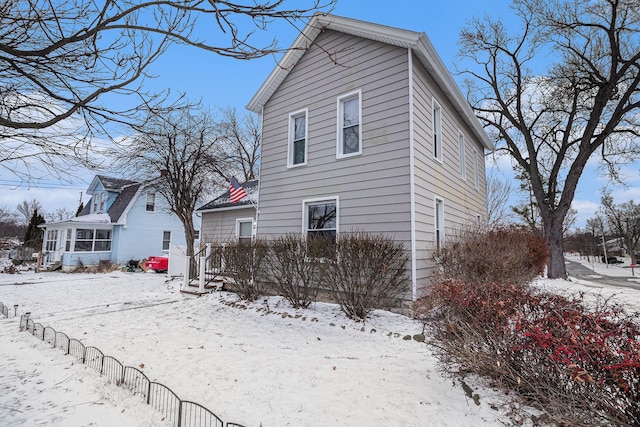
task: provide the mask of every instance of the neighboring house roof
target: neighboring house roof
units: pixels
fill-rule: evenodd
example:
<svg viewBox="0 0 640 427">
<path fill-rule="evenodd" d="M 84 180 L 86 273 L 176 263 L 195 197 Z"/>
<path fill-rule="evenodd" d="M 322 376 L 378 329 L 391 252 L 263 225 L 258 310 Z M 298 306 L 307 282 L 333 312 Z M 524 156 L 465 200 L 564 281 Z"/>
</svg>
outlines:
<svg viewBox="0 0 640 427">
<path fill-rule="evenodd" d="M 89 187 L 88 194 L 92 194 L 99 182 L 107 191 L 118 193 L 118 195 L 109 208 L 107 212 L 111 219 L 111 222 L 116 223 L 120 221 L 126 212 L 128 207 L 135 197 L 142 184 L 138 182 L 130 180 L 96 175 Z M 76 218 L 83 218 L 89 215 L 91 210 L 91 203 L 86 204 Z"/>
<path fill-rule="evenodd" d="M 210 202 L 197 209 L 197 211 L 206 211 L 234 207 L 246 207 L 255 206 L 257 202 L 258 190 L 258 185 L 259 179 L 254 179 L 241 184 L 248 196 L 236 203 L 232 203 L 230 197 L 230 191 L 227 191 Z"/>
<path fill-rule="evenodd" d="M 260 114 L 263 107 L 321 32 L 327 29 L 368 39 L 412 50 L 420 62 L 430 74 L 468 126 L 487 150 L 494 150 L 494 145 L 488 137 L 467 101 L 424 32 L 415 32 L 328 14 L 316 13 L 282 58 L 251 100 L 247 106 L 250 111 Z"/>
</svg>

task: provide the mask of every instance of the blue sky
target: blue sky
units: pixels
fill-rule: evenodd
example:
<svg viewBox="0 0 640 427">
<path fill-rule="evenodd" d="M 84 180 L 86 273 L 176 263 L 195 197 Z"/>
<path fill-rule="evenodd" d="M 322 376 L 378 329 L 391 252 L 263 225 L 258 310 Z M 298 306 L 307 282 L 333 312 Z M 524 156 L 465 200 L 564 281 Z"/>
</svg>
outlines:
<svg viewBox="0 0 640 427">
<path fill-rule="evenodd" d="M 144 86 L 155 90 L 170 89 L 175 92 L 185 92 L 190 99 L 202 99 L 203 103 L 212 108 L 234 106 L 242 110 L 274 67 L 277 59 L 271 56 L 249 61 L 234 60 L 191 48 L 172 46 L 166 55 L 154 64 L 151 71 L 157 78 L 146 82 Z M 457 44 L 460 31 L 469 19 L 486 15 L 504 18 L 510 27 L 517 25 L 512 19 L 508 0 L 458 0 L 447 2 L 428 0 L 339 0 L 333 14 L 406 29 L 425 32 L 449 69 L 452 70 L 458 49 Z M 61 207 L 76 210 L 81 192 L 85 191 L 94 173 L 90 172 L 76 174 L 71 180 L 72 184 L 46 180 L 37 186 L 13 188 L 16 178 L 6 171 L 0 169 L 0 205 L 13 207 L 23 200 L 37 198 L 49 212 Z M 593 216 L 601 195 L 600 191 L 608 182 L 594 165 L 589 165 L 575 195 L 574 206 L 578 211 L 578 226 L 583 226 L 586 219 Z M 616 204 L 630 199 L 640 201 L 640 176 L 637 163 L 626 171 L 628 188 L 611 188 Z M 297 35 L 297 31 L 287 23 L 281 22 L 270 25 L 266 33 L 256 35 L 266 40 L 277 39 L 280 47 L 288 47 Z M 509 165 L 503 161 L 500 166 L 506 180 L 512 178 Z M 512 200 L 517 200 L 519 196 L 513 195 Z"/>
</svg>

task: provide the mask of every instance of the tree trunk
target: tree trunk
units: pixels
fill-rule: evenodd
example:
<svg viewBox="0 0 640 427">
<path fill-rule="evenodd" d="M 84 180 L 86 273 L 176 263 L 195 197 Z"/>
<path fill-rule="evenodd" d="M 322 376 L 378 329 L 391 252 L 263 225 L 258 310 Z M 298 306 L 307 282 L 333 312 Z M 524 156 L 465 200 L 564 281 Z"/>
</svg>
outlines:
<svg viewBox="0 0 640 427">
<path fill-rule="evenodd" d="M 557 211 L 545 218 L 544 225 L 545 229 L 544 236 L 550 250 L 550 258 L 548 263 L 547 274 L 548 278 L 553 279 L 566 279 L 567 277 L 563 246 L 563 220 Z"/>
</svg>

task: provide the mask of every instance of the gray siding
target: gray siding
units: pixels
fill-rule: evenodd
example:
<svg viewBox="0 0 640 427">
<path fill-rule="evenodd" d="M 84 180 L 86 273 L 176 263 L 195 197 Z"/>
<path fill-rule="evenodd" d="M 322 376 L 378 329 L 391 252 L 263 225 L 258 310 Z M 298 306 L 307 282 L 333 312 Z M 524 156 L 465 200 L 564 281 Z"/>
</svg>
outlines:
<svg viewBox="0 0 640 427">
<path fill-rule="evenodd" d="M 245 208 L 231 209 L 216 211 L 202 213 L 201 232 L 200 239 L 201 243 L 221 243 L 236 238 L 236 219 L 245 218 L 252 218 L 255 220 L 256 211 L 254 207 L 247 207 Z"/>
<path fill-rule="evenodd" d="M 408 59 L 406 50 L 388 45 L 327 30 L 317 38 L 316 45 L 304 55 L 263 108 L 263 137 L 258 228 L 258 236 L 268 236 L 302 231 L 303 199 L 339 196 L 339 231 L 361 230 L 390 235 L 410 245 L 410 213 Z M 336 159 L 337 97 L 355 90 L 362 90 L 362 155 Z M 308 107 L 308 158 L 306 166 L 287 168 L 288 126 L 288 114 Z M 327 52 L 336 52 L 337 65 L 331 62 Z"/>
<path fill-rule="evenodd" d="M 428 254 L 435 247 L 434 206 L 435 196 L 444 199 L 445 239 L 462 226 L 476 220 L 478 213 L 486 219 L 486 185 L 483 149 L 479 141 L 474 138 L 443 93 L 437 89 L 433 81 L 414 56 L 413 64 L 415 169 L 416 243 L 419 259 L 424 260 L 418 264 L 417 285 L 425 284 L 431 267 Z M 432 136 L 433 125 L 432 114 L 432 100 L 434 96 L 443 111 L 441 116 L 443 157 L 442 163 L 434 159 Z M 464 132 L 466 143 L 466 180 L 460 176 L 458 130 Z M 479 189 L 475 188 L 473 155 L 475 147 L 479 158 Z"/>
</svg>

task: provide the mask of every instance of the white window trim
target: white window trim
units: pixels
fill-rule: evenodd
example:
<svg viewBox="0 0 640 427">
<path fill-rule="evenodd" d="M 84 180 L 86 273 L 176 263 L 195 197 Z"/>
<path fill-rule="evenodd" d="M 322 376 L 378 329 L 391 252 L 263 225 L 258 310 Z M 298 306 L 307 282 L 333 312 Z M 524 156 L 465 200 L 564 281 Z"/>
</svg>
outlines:
<svg viewBox="0 0 640 427">
<path fill-rule="evenodd" d="M 474 186 L 476 190 L 479 190 L 479 153 L 477 149 L 478 148 L 474 148 Z"/>
<path fill-rule="evenodd" d="M 151 213 L 156 212 L 157 198 L 157 192 L 147 191 L 145 197 L 145 212 Z M 149 194 L 153 194 L 154 195 L 153 204 L 153 208 L 152 210 L 148 210 L 147 208 L 149 199 L 148 200 Z"/>
<path fill-rule="evenodd" d="M 362 93 L 361 89 L 359 89 L 340 96 L 337 99 L 337 117 L 336 140 L 336 158 L 338 159 L 347 158 L 360 155 L 362 154 L 363 147 L 362 132 L 363 125 L 362 124 Z M 355 99 L 357 96 L 358 102 L 358 113 L 359 117 L 358 132 L 359 149 L 355 152 L 346 154 L 343 153 L 343 121 L 344 117 L 342 108 L 343 102 L 351 99 Z"/>
<path fill-rule="evenodd" d="M 458 130 L 458 141 L 459 149 L 460 177 L 466 181 L 466 139 L 464 134 L 462 130 Z"/>
<path fill-rule="evenodd" d="M 436 196 L 434 199 L 434 243 L 436 248 L 440 247 L 441 248 L 444 243 L 445 235 L 445 203 L 443 198 Z M 438 222 L 438 203 L 439 201 L 442 207 L 439 224 Z M 440 230 L 440 234 L 439 245 L 438 244 L 438 236 L 437 232 L 438 228 Z"/>
<path fill-rule="evenodd" d="M 323 202 L 334 202 L 336 206 L 336 236 L 340 235 L 339 234 L 340 226 L 340 211 L 339 196 L 335 196 L 319 197 L 320 198 L 302 199 L 302 235 L 306 237 L 308 229 L 308 211 L 307 206 L 315 204 L 319 204 Z"/>
<path fill-rule="evenodd" d="M 172 230 L 163 230 L 162 234 L 161 251 L 162 252 L 168 252 L 170 251 L 172 239 L 173 235 Z M 166 249 L 164 249 L 164 244 L 165 240 L 164 237 L 164 233 L 168 233 L 167 232 L 169 233 L 169 241 L 168 248 Z"/>
<path fill-rule="evenodd" d="M 250 217 L 246 217 L 244 218 L 237 218 L 236 221 L 235 232 L 236 238 L 240 239 L 240 224 L 242 223 L 251 222 L 252 226 L 251 230 L 251 238 L 253 239 L 255 236 L 255 223 L 254 218 Z"/>
<path fill-rule="evenodd" d="M 436 109 L 439 111 L 437 118 L 432 125 L 432 146 L 434 149 L 434 159 L 441 163 L 443 162 L 443 143 L 442 120 L 442 108 L 439 102 L 434 98 L 432 98 L 432 121 L 434 118 L 434 113 Z M 437 143 L 433 144 L 435 140 Z M 436 141 L 436 136 L 438 137 Z"/>
<path fill-rule="evenodd" d="M 309 119 L 308 108 L 296 111 L 289 114 L 288 127 L 288 142 L 287 163 L 287 167 L 290 168 L 298 167 L 307 165 L 308 159 L 308 147 L 309 143 L 308 138 L 308 131 Z M 293 163 L 294 159 L 294 136 L 295 128 L 294 119 L 304 115 L 305 117 L 305 147 L 304 162 L 296 164 Z"/>
</svg>

